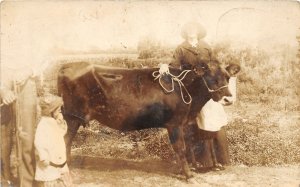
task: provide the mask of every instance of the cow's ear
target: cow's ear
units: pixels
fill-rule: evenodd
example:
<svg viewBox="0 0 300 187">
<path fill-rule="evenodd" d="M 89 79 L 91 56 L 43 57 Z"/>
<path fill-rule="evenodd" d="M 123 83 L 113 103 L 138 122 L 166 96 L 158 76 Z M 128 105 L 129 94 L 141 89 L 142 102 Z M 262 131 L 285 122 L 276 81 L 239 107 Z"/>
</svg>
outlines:
<svg viewBox="0 0 300 187">
<path fill-rule="evenodd" d="M 230 64 L 225 68 L 227 72 L 228 72 L 230 76 L 233 76 L 237 74 L 240 70 L 241 69 L 239 65 L 237 64 Z"/>
<path fill-rule="evenodd" d="M 205 63 L 200 63 L 198 64 L 193 67 L 193 70 L 196 74 L 200 76 L 204 75 L 204 74 L 209 68 L 209 66 Z"/>
</svg>

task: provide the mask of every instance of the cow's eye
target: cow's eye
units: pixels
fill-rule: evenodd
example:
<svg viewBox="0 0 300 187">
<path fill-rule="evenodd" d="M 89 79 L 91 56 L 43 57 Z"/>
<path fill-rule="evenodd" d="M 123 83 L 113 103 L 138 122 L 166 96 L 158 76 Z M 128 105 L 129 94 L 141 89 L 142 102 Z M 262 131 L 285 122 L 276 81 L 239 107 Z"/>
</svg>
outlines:
<svg viewBox="0 0 300 187">
<path fill-rule="evenodd" d="M 217 85 L 219 81 L 216 79 L 209 79 L 207 80 L 210 85 Z"/>
</svg>

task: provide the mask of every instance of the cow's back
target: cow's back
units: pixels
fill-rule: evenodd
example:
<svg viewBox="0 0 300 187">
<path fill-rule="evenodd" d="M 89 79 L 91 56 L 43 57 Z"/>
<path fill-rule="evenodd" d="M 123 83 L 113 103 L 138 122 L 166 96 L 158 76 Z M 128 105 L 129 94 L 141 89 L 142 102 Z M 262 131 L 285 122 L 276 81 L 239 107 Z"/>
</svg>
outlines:
<svg viewBox="0 0 300 187">
<path fill-rule="evenodd" d="M 157 81 L 154 81 L 152 74 L 158 68 L 150 69 L 130 69 L 112 68 L 103 66 L 86 64 L 81 64 L 83 63 L 66 66 L 61 69 L 60 80 L 60 87 L 65 103 L 65 108 L 67 113 L 78 116 L 84 120 L 96 119 L 102 123 L 113 128 L 121 130 L 132 130 L 156 127 L 162 127 L 171 119 L 175 112 L 177 107 L 186 107 L 180 99 L 177 93 L 165 94 Z M 73 71 L 77 71 L 75 74 Z"/>
</svg>

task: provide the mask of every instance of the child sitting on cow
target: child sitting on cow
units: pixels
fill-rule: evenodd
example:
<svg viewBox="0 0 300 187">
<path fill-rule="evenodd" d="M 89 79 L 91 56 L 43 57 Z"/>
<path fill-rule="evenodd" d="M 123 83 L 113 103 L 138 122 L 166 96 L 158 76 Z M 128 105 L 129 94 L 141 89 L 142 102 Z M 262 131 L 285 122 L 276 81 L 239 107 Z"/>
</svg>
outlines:
<svg viewBox="0 0 300 187">
<path fill-rule="evenodd" d="M 61 97 L 50 95 L 40 100 L 40 104 L 42 115 L 42 117 L 37 127 L 34 143 L 37 154 L 38 155 L 36 169 L 35 179 L 39 187 L 48 187 L 52 186 L 59 187 L 72 186 L 71 179 L 66 161 L 66 148 L 65 144 L 64 137 L 67 131 L 67 125 L 61 113 L 61 107 L 63 104 Z"/>
<path fill-rule="evenodd" d="M 197 147 L 202 149 L 197 149 L 198 157 L 197 161 L 200 161 L 202 168 L 216 168 L 224 169 L 222 165 L 229 164 L 230 160 L 229 158 L 228 143 L 226 136 L 225 130 L 223 126 L 227 126 L 227 116 L 221 104 L 210 99 L 204 106 L 201 111 L 197 116 L 197 120 L 196 121 L 198 129 L 193 129 L 194 122 L 190 122 L 192 123 L 185 128 L 190 128 L 197 132 L 199 137 L 203 138 L 203 135 L 209 135 L 207 138 L 198 140 L 198 142 L 194 142 L 193 149 Z M 213 60 L 211 47 L 202 39 L 206 36 L 206 30 L 199 22 L 189 22 L 183 26 L 181 35 L 185 41 L 177 47 L 174 53 L 174 61 L 169 65 L 183 70 L 192 70 L 195 65 L 202 61 L 208 63 Z M 160 74 L 169 73 L 168 65 L 162 65 L 159 70 Z M 192 162 L 196 163 L 194 152 L 190 155 L 192 158 Z M 217 159 L 210 153 L 216 149 Z M 188 133 L 186 141 L 192 141 L 191 137 Z M 216 143 L 212 144 L 212 139 Z M 190 146 L 186 147 L 190 150 Z"/>
</svg>

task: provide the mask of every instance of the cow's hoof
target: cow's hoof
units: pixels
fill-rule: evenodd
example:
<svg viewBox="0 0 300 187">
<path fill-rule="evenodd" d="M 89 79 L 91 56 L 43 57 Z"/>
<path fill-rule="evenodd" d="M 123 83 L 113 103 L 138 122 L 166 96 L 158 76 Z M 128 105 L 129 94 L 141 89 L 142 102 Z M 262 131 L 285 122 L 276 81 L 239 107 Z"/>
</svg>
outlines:
<svg viewBox="0 0 300 187">
<path fill-rule="evenodd" d="M 188 179 L 193 177 L 193 173 L 190 167 L 186 168 L 187 167 L 183 168 L 180 168 L 178 174 L 183 175 L 181 176 L 185 177 L 186 180 L 188 180 Z"/>
<path fill-rule="evenodd" d="M 193 174 L 191 171 L 187 171 L 183 173 L 185 173 L 185 176 L 187 180 L 195 176 Z"/>
<path fill-rule="evenodd" d="M 190 169 L 189 171 L 184 171 L 183 174 L 184 175 L 186 180 L 190 179 L 190 178 L 194 177 L 193 173 Z"/>
</svg>

